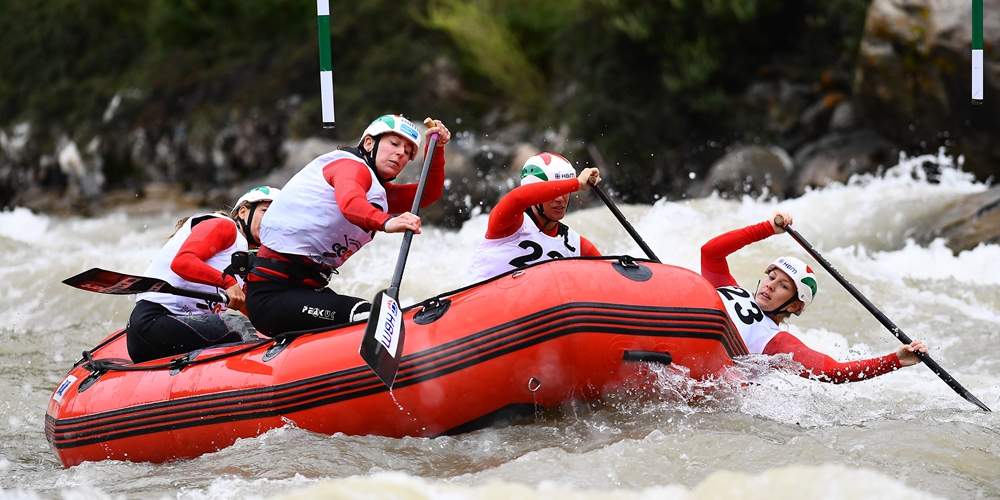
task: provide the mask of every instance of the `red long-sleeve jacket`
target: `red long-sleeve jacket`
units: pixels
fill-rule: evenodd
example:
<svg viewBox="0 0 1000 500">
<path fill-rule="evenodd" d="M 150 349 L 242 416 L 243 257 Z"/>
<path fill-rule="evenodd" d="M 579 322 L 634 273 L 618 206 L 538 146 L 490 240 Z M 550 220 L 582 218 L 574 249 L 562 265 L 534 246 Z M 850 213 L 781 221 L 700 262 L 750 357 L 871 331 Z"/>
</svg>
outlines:
<svg viewBox="0 0 1000 500">
<path fill-rule="evenodd" d="M 802 368 L 799 372 L 801 376 L 833 383 L 841 383 L 864 380 L 899 369 L 901 365 L 895 352 L 884 356 L 856 361 L 839 362 L 827 355 L 812 349 L 787 331 L 781 331 L 767 343 L 763 351 L 765 355 L 791 354 L 793 360 L 801 364 Z M 775 234 L 770 221 L 764 222 L 728 232 L 712 239 L 703 246 L 701 260 L 702 274 L 714 287 L 739 286 L 731 274 L 726 260 L 727 256 L 746 246 Z"/>
</svg>

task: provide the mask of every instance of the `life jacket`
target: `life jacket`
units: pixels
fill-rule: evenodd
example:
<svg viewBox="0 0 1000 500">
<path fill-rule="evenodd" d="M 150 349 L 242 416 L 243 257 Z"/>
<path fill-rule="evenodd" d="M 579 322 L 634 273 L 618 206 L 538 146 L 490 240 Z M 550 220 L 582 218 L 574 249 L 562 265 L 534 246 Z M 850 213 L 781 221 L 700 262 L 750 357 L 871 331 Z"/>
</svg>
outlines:
<svg viewBox="0 0 1000 500">
<path fill-rule="evenodd" d="M 558 223 L 557 235 L 553 237 L 541 231 L 533 218 L 526 215 L 518 231 L 504 238 L 484 239 L 474 252 L 465 282 L 467 284 L 478 282 L 521 267 L 541 261 L 559 258 L 580 256 L 581 236 L 565 224 Z"/>
<path fill-rule="evenodd" d="M 324 268 L 334 270 L 342 265 L 348 258 L 373 239 L 375 232 L 364 229 L 348 221 L 337 204 L 334 188 L 328 183 L 323 174 L 324 167 L 334 161 L 345 160 L 357 162 L 371 175 L 372 183 L 366 195 L 367 200 L 380 211 L 387 212 L 388 204 L 386 191 L 375 174 L 362 160 L 352 153 L 338 150 L 327 153 L 315 159 L 294 175 L 282 189 L 281 195 L 272 203 L 262 219 L 260 234 L 261 245 L 279 254 L 305 257 Z"/>
<path fill-rule="evenodd" d="M 756 303 L 751 292 L 738 286 L 727 286 L 716 289 L 724 304 L 728 315 L 740 334 L 749 352 L 755 354 L 761 354 L 766 346 L 782 329 L 769 317 L 764 313 Z"/>
<path fill-rule="evenodd" d="M 154 277 L 165 281 L 178 288 L 215 293 L 224 293 L 219 287 L 188 281 L 180 277 L 170 269 L 171 264 L 185 241 L 191 234 L 193 227 L 200 223 L 216 218 L 224 219 L 231 223 L 236 234 L 236 239 L 233 245 L 216 253 L 206 261 L 208 265 L 220 271 L 220 276 L 230 264 L 234 253 L 248 251 L 248 241 L 238 230 L 234 221 L 228 217 L 220 214 L 198 214 L 189 218 L 176 232 L 159 251 L 143 273 L 144 276 Z M 143 300 L 160 304 L 174 315 L 192 315 L 224 312 L 227 308 L 226 303 L 217 303 L 205 300 L 153 292 L 148 292 L 136 295 L 136 301 Z M 242 287 L 243 280 L 236 275 L 237 280 Z"/>
</svg>

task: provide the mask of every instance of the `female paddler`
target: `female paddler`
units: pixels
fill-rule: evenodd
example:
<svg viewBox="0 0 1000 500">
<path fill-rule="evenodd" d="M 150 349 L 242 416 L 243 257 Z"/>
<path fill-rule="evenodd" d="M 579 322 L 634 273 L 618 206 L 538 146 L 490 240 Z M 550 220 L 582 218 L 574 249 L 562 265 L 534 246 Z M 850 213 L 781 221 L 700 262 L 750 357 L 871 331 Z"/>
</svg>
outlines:
<svg viewBox="0 0 1000 500">
<path fill-rule="evenodd" d="M 138 362 L 185 353 L 208 346 L 256 338 L 249 333 L 242 317 L 225 313 L 227 308 L 241 309 L 244 305 L 243 279 L 237 272 L 226 272 L 230 267 L 234 253 L 256 248 L 259 235 L 260 221 L 279 192 L 276 188 L 261 186 L 252 189 L 239 198 L 231 212 L 199 214 L 180 220 L 175 231 L 142 275 L 161 279 L 179 288 L 216 293 L 224 289 L 229 304 L 154 292 L 138 294 L 126 328 L 127 349 L 133 361 Z"/>
<path fill-rule="evenodd" d="M 578 191 L 586 191 L 601 181 L 598 168 L 586 168 L 579 175 L 569 161 L 558 154 L 543 152 L 526 159 L 520 173 L 520 185 L 502 198 L 490 213 L 487 230 L 483 240 L 475 251 L 465 279 L 466 284 L 478 282 L 535 263 L 556 258 L 602 255 L 592 243 L 561 221 L 566 215 L 571 193 Z"/>
<path fill-rule="evenodd" d="M 793 219 L 789 213 L 775 211 L 769 220 L 725 233 L 708 241 L 701 249 L 702 275 L 716 287 L 732 321 L 739 331 L 750 353 L 767 355 L 790 354 L 799 365 L 798 374 L 804 377 L 834 383 L 861 381 L 919 363 L 916 351 L 928 352 L 920 340 L 902 346 L 895 352 L 880 357 L 840 363 L 827 355 L 809 348 L 800 340 L 778 326 L 792 315 L 800 315 L 812 302 L 818 291 L 816 276 L 805 263 L 794 257 L 779 257 L 765 269 L 765 280 L 758 285 L 755 293 L 740 287 L 732 276 L 726 259 L 729 255 L 750 244 L 784 232 L 784 226 L 774 222 L 783 219 L 784 225 L 790 225 Z"/>
<path fill-rule="evenodd" d="M 282 189 L 282 197 L 271 206 L 261 225 L 261 245 L 248 278 L 246 308 L 250 319 L 259 332 L 269 336 L 286 331 L 326 328 L 366 318 L 372 306 L 366 299 L 339 294 L 327 286 L 331 277 L 346 260 L 372 240 L 377 232 L 397 233 L 407 230 L 420 234 L 421 219 L 409 211 L 416 195 L 417 184 L 396 184 L 391 182 L 416 155 L 421 145 L 421 136 L 412 122 L 400 115 L 383 115 L 372 122 L 365 130 L 356 148 L 344 148 L 319 156 L 294 175 Z M 449 142 L 451 134 L 441 121 L 435 120 L 423 135 L 439 134 L 436 150 L 420 202 L 422 208 L 441 198 L 444 184 L 444 146 Z"/>
</svg>

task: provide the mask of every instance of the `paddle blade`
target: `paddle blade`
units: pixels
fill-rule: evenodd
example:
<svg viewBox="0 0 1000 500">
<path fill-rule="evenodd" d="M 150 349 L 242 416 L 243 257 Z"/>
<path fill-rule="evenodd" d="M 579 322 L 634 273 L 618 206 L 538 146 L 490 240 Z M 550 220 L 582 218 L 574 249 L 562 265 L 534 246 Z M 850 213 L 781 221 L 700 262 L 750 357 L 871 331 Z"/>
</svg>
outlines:
<svg viewBox="0 0 1000 500">
<path fill-rule="evenodd" d="M 400 351 L 403 343 L 404 331 L 402 319 L 402 311 L 397 301 L 389 294 L 381 290 L 375 297 L 372 303 L 372 309 L 369 316 L 360 350 L 360 355 L 385 385 L 391 389 L 400 363 Z"/>
<path fill-rule="evenodd" d="M 94 268 L 64 280 L 63 283 L 79 289 L 105 294 L 126 295 L 148 292 L 157 292 L 164 288 L 171 289 L 171 285 L 162 280 L 146 277 L 129 275 L 105 270 L 98 268 Z"/>
<path fill-rule="evenodd" d="M 97 293 L 117 295 L 127 295 L 154 292 L 183 296 L 218 303 L 228 303 L 228 295 L 222 294 L 178 288 L 161 279 L 139 276 L 104 270 L 99 268 L 94 268 L 64 280 L 63 283 L 76 288 Z"/>
<path fill-rule="evenodd" d="M 963 392 L 965 393 L 960 393 L 961 396 L 968 401 L 974 404 L 984 411 L 991 412 L 991 409 L 968 391 Z"/>
</svg>

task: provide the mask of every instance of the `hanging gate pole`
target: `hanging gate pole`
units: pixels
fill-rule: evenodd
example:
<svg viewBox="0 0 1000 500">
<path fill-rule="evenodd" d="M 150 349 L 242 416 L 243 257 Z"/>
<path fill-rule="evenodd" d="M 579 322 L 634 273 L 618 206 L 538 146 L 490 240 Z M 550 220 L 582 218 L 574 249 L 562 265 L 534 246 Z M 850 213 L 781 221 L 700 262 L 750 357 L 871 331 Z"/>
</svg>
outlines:
<svg viewBox="0 0 1000 500">
<path fill-rule="evenodd" d="M 981 105 L 983 102 L 983 14 L 983 0 L 972 0 L 972 37 L 971 44 L 972 52 L 971 56 L 972 66 L 972 105 Z"/>
<path fill-rule="evenodd" d="M 318 35 L 320 66 L 320 76 L 323 128 L 334 128 L 335 121 L 333 87 L 333 79 L 330 26 L 329 17 L 330 12 L 329 5 L 329 0 L 317 0 L 318 22 Z"/>
</svg>

